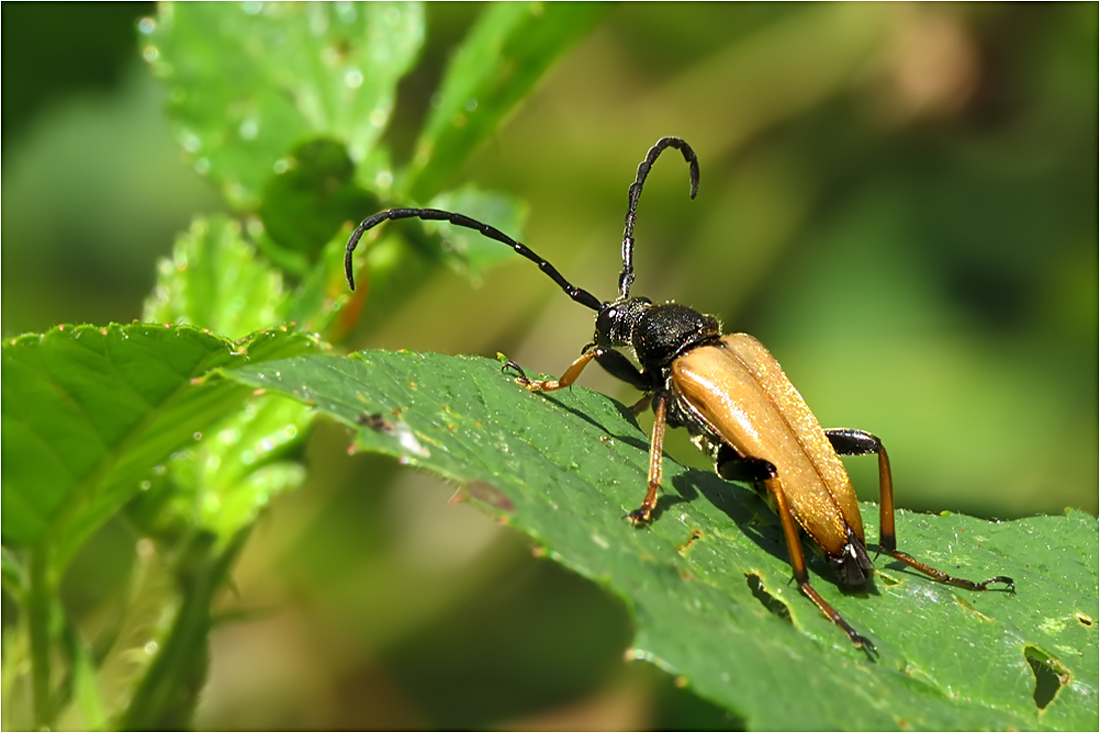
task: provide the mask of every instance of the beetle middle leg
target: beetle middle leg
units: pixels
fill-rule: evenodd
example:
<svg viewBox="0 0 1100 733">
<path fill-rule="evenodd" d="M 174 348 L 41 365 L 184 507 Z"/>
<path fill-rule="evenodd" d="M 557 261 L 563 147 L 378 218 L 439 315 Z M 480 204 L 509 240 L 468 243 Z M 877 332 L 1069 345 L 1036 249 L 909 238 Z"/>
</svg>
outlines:
<svg viewBox="0 0 1100 733">
<path fill-rule="evenodd" d="M 970 590 L 985 591 L 991 583 L 1003 583 L 1010 592 L 1015 593 L 1015 585 L 1012 578 L 1005 576 L 995 576 L 981 582 L 955 577 L 928 565 L 897 549 L 894 515 L 894 504 L 892 478 L 889 459 L 885 448 L 878 437 L 868 432 L 856 429 L 838 428 L 824 431 L 839 455 L 866 455 L 874 453 L 878 455 L 880 490 L 880 532 L 879 551 L 938 581 Z"/>
<path fill-rule="evenodd" d="M 640 525 L 650 522 L 652 511 L 656 508 L 659 488 L 662 482 L 663 441 L 666 425 L 668 396 L 662 393 L 655 396 L 653 400 L 654 422 L 651 437 L 648 476 L 647 492 L 639 508 L 626 515 L 629 520 L 636 525 Z"/>
</svg>

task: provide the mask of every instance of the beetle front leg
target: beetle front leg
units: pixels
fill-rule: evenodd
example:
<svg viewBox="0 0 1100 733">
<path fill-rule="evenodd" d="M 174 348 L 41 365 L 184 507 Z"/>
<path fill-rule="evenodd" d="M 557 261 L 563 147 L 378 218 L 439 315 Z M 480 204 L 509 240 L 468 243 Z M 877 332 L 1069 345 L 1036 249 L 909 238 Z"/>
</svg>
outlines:
<svg viewBox="0 0 1100 733">
<path fill-rule="evenodd" d="M 1012 578 L 1005 576 L 996 576 L 980 582 L 955 577 L 928 565 L 897 549 L 894 515 L 894 503 L 892 477 L 889 459 L 885 448 L 878 437 L 866 431 L 855 429 L 838 428 L 824 431 L 839 455 L 867 455 L 873 453 L 878 454 L 880 487 L 880 533 L 879 552 L 884 553 L 903 563 L 940 582 L 975 591 L 986 591 L 989 585 L 995 583 L 1004 584 L 1011 594 L 1015 592 L 1015 585 Z"/>
<path fill-rule="evenodd" d="M 533 380 L 528 378 L 522 368 L 513 361 L 509 361 L 504 367 L 514 369 L 518 374 L 515 381 L 533 392 L 549 392 L 571 386 L 576 380 L 587 365 L 594 359 L 598 358 L 603 351 L 599 349 L 592 349 L 585 352 L 571 364 L 558 380 Z"/>
</svg>

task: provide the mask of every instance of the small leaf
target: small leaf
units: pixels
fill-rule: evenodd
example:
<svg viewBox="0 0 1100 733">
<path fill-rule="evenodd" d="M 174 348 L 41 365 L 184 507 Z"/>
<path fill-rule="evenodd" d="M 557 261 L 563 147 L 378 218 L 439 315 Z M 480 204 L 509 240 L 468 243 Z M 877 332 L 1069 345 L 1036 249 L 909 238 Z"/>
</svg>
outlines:
<svg viewBox="0 0 1100 733">
<path fill-rule="evenodd" d="M 211 369 L 300 353 L 311 347 L 311 338 L 288 331 L 261 332 L 237 344 L 194 328 L 135 324 L 128 325 L 59 327 L 42 335 L 29 334 L 3 344 L 3 533 L 5 541 L 25 546 L 45 541 L 53 544 L 51 556 L 55 568 L 63 568 L 72 552 L 120 506 L 140 491 L 140 482 L 173 451 L 194 439 L 216 419 L 238 409 L 249 391 L 226 382 L 194 383 Z"/>
<path fill-rule="evenodd" d="M 304 478 L 304 468 L 297 464 L 273 462 L 273 458 L 298 442 L 306 434 L 312 416 L 309 410 L 281 396 L 253 396 L 220 421 L 204 426 L 204 438 L 173 454 L 164 471 L 147 479 L 148 488 L 129 510 L 130 517 L 150 535 L 163 536 L 170 532 L 183 537 L 200 527 L 225 542 L 253 520 L 260 509 L 276 494 L 298 486 Z M 300 301 L 282 292 L 282 277 L 241 238 L 240 223 L 221 215 L 195 220 L 188 235 L 179 237 L 171 260 L 162 260 L 155 293 L 146 303 L 146 318 L 208 327 L 225 334 L 244 334 L 281 319 L 284 311 Z"/>
<path fill-rule="evenodd" d="M 403 189 L 409 199 L 421 201 L 429 199 L 446 185 L 450 177 L 474 150 L 491 135 L 555 60 L 588 31 L 609 7 L 594 3 L 499 3 L 489 6 L 454 57 L 441 84 L 438 101 L 418 140 L 415 156 L 403 182 Z"/>
<path fill-rule="evenodd" d="M 330 136 L 345 144 L 353 162 L 363 161 L 374 147 L 392 113 L 398 80 L 407 72 L 418 53 L 424 37 L 423 10 L 418 3 L 327 3 L 305 4 L 265 3 L 166 4 L 148 29 L 144 56 L 171 90 L 169 108 L 180 144 L 194 159 L 195 168 L 220 186 L 232 207 L 256 208 L 262 187 L 278 162 L 310 133 Z"/>
<path fill-rule="evenodd" d="M 342 144 L 323 138 L 305 142 L 284 158 L 286 165 L 271 175 L 264 187 L 259 213 L 267 233 L 282 247 L 304 255 L 313 263 L 323 248 L 346 223 L 362 216 L 363 212 L 379 209 L 379 200 L 354 184 L 355 169 Z"/>
<path fill-rule="evenodd" d="M 127 509 L 129 515 L 145 533 L 155 537 L 184 536 L 199 529 L 217 538 L 216 550 L 224 546 L 236 533 L 252 523 L 260 511 L 278 494 L 297 488 L 305 479 L 305 469 L 298 462 L 278 460 L 295 447 L 306 434 L 314 413 L 299 403 L 276 394 L 250 397 L 238 411 L 208 428 L 201 440 L 173 454 L 160 475 L 152 478 L 149 487 Z"/>
<path fill-rule="evenodd" d="M 813 586 L 860 632 L 871 637 L 881 653 L 876 662 L 868 659 L 789 582 L 791 573 L 779 521 L 753 493 L 706 472 L 686 469 L 665 457 L 664 488 L 656 520 L 649 528 L 634 529 L 622 517 L 639 503 L 647 479 L 648 441 L 623 405 L 580 387 L 540 396 L 521 389 L 490 360 L 415 353 L 364 352 L 345 358 L 321 355 L 293 358 L 227 373 L 245 384 L 294 396 L 354 428 L 357 448 L 385 453 L 464 485 L 471 499 L 528 535 L 553 558 L 627 599 L 637 620 L 632 658 L 648 660 L 682 679 L 701 696 L 726 707 L 752 728 L 1012 729 L 1089 727 L 1097 716 L 1096 628 L 1079 622 L 1077 614 L 1097 618 L 1097 520 L 1084 514 L 993 523 L 959 515 L 897 514 L 899 548 L 954 573 L 979 579 L 1003 573 L 1016 579 L 1018 593 L 974 593 L 939 584 L 880 557 L 875 583 L 864 593 L 841 593 L 827 565 L 809 556 Z M 1034 700 L 1035 679 L 1025 653 L 1029 645 L 1049 651 L 1072 678 L 1040 714 Z M 864 505 L 864 516 L 874 516 L 875 505 Z"/>
<path fill-rule="evenodd" d="M 338 342 L 353 327 L 370 289 L 370 282 L 365 272 L 358 289 L 353 292 L 348 289 L 343 262 L 348 236 L 348 229 L 341 229 L 326 245 L 317 261 L 308 271 L 288 302 L 282 320 L 298 324 L 299 329 L 311 333 L 321 333 L 327 341 Z"/>
<path fill-rule="evenodd" d="M 197 326 L 233 338 L 239 338 L 278 322 L 285 297 L 280 272 L 256 257 L 256 250 L 242 239 L 240 223 L 221 215 L 208 218 L 195 218 L 188 233 L 178 236 L 171 259 L 159 260 L 157 281 L 152 295 L 146 300 L 143 317 L 146 322 Z"/>
</svg>

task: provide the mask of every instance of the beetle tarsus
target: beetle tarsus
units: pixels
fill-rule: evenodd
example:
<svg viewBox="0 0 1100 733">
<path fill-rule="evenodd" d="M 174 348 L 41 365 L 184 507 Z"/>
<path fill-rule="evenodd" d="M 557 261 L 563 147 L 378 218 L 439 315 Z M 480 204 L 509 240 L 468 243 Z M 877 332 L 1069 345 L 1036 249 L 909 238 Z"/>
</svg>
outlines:
<svg viewBox="0 0 1100 733">
<path fill-rule="evenodd" d="M 996 576 L 978 583 L 971 584 L 975 586 L 974 590 L 984 591 L 989 590 L 988 585 L 995 583 L 1000 583 L 1006 585 L 1002 590 L 1007 591 L 1011 596 L 1016 594 L 1014 579 L 1007 576 Z"/>
<path fill-rule="evenodd" d="M 1005 576 L 996 576 L 978 584 L 981 585 L 983 590 L 986 590 L 988 585 L 994 583 L 1001 583 L 1005 585 L 1005 590 L 1011 595 L 1016 595 L 1015 583 L 1012 578 Z"/>
<path fill-rule="evenodd" d="M 509 361 L 502 366 L 502 372 L 510 369 L 517 373 L 513 380 L 533 392 L 553 391 L 562 387 L 557 380 L 534 380 L 529 378 L 524 370 L 514 361 Z"/>
<path fill-rule="evenodd" d="M 955 577 L 922 562 L 905 553 L 892 548 L 892 537 L 887 536 L 880 546 L 880 551 L 933 579 L 943 583 L 973 591 L 987 591 L 989 585 L 995 583 L 1003 583 L 1010 594 L 1015 594 L 1015 583 L 1013 579 L 1007 576 L 996 576 L 981 582 L 977 582 L 962 578 Z"/>
<path fill-rule="evenodd" d="M 856 648 L 864 650 L 870 657 L 877 657 L 878 653 L 876 648 L 872 642 L 868 639 L 849 629 L 848 635 L 853 644 Z"/>
</svg>

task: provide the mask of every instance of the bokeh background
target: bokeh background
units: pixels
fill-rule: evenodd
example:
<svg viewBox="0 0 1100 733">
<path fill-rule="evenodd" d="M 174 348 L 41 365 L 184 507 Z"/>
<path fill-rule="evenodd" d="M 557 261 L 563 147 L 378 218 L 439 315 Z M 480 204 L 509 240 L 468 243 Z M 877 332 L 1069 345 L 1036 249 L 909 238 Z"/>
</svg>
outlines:
<svg viewBox="0 0 1100 733">
<path fill-rule="evenodd" d="M 674 152 L 654 167 L 638 210 L 635 293 L 686 303 L 720 316 L 729 331 L 750 331 L 770 347 L 825 426 L 863 427 L 881 436 L 891 452 L 899 506 L 1007 519 L 1075 507 L 1097 514 L 1098 214 L 1098 9 L 1096 5 L 840 5 L 647 3 L 609 6 L 603 22 L 571 51 L 455 180 L 520 195 L 530 207 L 521 238 L 577 284 L 605 298 L 614 293 L 627 188 L 645 151 L 662 134 L 686 137 L 700 156 L 702 183 L 697 200 L 688 200 L 686 167 Z M 527 541 L 468 506 L 449 504 L 453 487 L 375 456 L 348 456 L 345 429 L 322 423 L 303 452 L 312 476 L 302 491 L 278 499 L 259 523 L 223 603 L 251 616 L 214 632 L 210 678 L 195 723 L 204 728 L 723 727 L 721 715 L 653 668 L 622 662 L 632 634 L 626 604 L 532 553 Z M 153 5 L 3 4 L 2 335 L 44 330 L 59 322 L 130 322 L 153 284 L 156 263 L 195 214 L 221 210 L 219 195 L 188 167 L 163 114 L 165 93 L 139 59 L 135 26 Z M 351 346 L 507 355 L 536 371 L 560 373 L 591 335 L 591 315 L 518 257 L 475 283 L 440 269 L 403 308 L 352 334 Z M 449 55 L 482 9 L 481 4 L 429 4 L 428 38 L 419 66 L 403 83 L 387 142 L 406 159 Z M 88 547 L 67 580 L 68 604 L 89 618 L 102 613 L 132 564 L 134 537 L 113 523 Z M 847 460 L 862 499 L 877 498 L 874 461 Z M 635 393 L 591 369 L 581 383 L 632 403 Z M 681 462 L 707 467 L 682 435 L 667 448 Z"/>
</svg>

